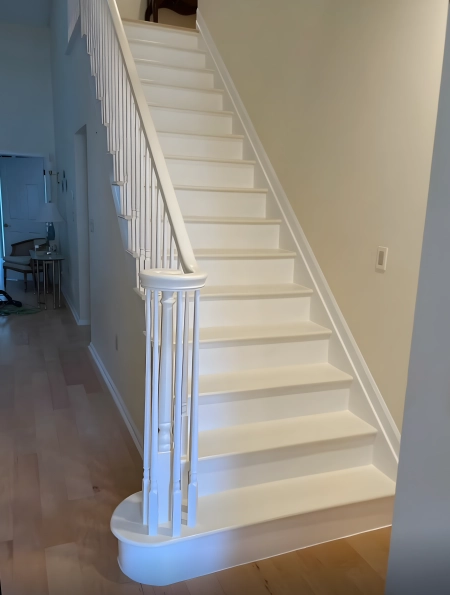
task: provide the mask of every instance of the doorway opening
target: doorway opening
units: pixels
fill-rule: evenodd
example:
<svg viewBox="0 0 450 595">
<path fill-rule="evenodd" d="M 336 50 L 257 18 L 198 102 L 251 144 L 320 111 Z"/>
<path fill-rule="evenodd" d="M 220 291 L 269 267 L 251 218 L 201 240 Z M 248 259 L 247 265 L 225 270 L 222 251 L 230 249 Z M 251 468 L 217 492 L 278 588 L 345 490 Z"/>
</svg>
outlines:
<svg viewBox="0 0 450 595">
<path fill-rule="evenodd" d="M 24 272 L 27 267 L 25 261 L 28 255 L 28 242 L 32 250 L 35 240 L 45 239 L 47 234 L 46 224 L 38 221 L 38 215 L 45 200 L 46 191 L 45 184 L 44 159 L 40 157 L 33 157 L 9 155 L 0 155 L 0 247 L 0 253 L 4 272 L 1 276 L 1 284 L 23 282 L 26 289 L 28 276 Z M 11 254 L 22 254 L 13 258 L 13 263 L 3 266 L 5 259 L 11 258 Z M 22 253 L 26 247 L 27 254 Z M 20 262 L 21 257 L 24 262 Z"/>
</svg>

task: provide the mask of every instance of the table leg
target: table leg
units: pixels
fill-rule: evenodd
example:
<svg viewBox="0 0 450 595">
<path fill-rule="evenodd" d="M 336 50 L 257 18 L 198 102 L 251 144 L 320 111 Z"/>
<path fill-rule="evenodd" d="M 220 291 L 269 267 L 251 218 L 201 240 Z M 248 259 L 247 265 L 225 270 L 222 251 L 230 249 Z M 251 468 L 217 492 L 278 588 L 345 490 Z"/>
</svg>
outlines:
<svg viewBox="0 0 450 595">
<path fill-rule="evenodd" d="M 40 276 L 39 265 L 39 261 L 36 261 L 37 271 L 37 300 L 38 306 L 40 309 Z"/>
<path fill-rule="evenodd" d="M 52 276 L 53 302 L 53 309 L 57 308 L 56 307 L 56 297 L 55 278 L 55 261 L 53 261 L 52 264 Z"/>
<path fill-rule="evenodd" d="M 58 307 L 61 308 L 61 262 L 62 261 L 58 260 L 58 288 L 59 294 Z"/>
<path fill-rule="evenodd" d="M 43 291 L 44 297 L 44 308 L 46 311 L 47 307 L 46 303 L 48 286 L 47 271 L 47 262 L 43 260 L 43 279 L 44 293 Z"/>
</svg>

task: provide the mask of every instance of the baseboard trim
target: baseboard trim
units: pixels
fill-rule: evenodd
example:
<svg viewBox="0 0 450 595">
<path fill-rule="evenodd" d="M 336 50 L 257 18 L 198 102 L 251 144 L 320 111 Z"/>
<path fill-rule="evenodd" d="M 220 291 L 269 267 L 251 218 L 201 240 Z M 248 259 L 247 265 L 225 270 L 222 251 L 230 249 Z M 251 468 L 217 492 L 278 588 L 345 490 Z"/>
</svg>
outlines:
<svg viewBox="0 0 450 595">
<path fill-rule="evenodd" d="M 400 445 L 400 433 L 357 344 L 333 295 L 318 262 L 315 257 L 278 177 L 272 165 L 228 70 L 224 62 L 202 15 L 200 10 L 197 10 L 197 27 L 214 62 L 223 84 L 231 99 L 232 104 L 252 147 L 263 173 L 285 219 L 286 224 L 289 229 L 296 244 L 299 254 L 310 272 L 315 286 L 315 290 L 320 297 L 333 324 L 335 332 L 342 344 L 354 371 L 355 380 L 359 382 L 370 404 L 396 460 L 398 461 Z"/>
<path fill-rule="evenodd" d="M 143 438 L 132 418 L 121 395 L 109 374 L 95 347 L 91 342 L 88 347 L 90 353 L 100 373 L 108 388 L 121 416 L 124 421 L 136 447 L 142 458 L 143 454 Z"/>
<path fill-rule="evenodd" d="M 73 303 L 68 296 L 64 289 L 61 289 L 61 292 L 67 305 L 68 305 L 74 319 L 77 325 L 82 326 L 87 326 L 91 323 L 89 319 L 81 319 Z"/>
</svg>

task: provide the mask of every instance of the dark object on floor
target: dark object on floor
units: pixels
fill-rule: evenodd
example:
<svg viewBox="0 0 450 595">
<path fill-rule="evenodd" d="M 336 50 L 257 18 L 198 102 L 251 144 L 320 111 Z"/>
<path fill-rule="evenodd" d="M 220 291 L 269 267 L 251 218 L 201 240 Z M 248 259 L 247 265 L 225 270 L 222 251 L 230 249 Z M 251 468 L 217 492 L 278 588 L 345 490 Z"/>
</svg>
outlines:
<svg viewBox="0 0 450 595">
<path fill-rule="evenodd" d="M 148 22 L 153 14 L 153 22 L 158 23 L 158 10 L 161 8 L 167 8 L 181 15 L 191 15 L 195 14 L 198 6 L 198 0 L 147 0 L 147 7 L 145 15 L 145 20 Z"/>
<path fill-rule="evenodd" d="M 0 290 L 0 317 L 5 317 L 11 315 L 11 314 L 22 315 L 32 314 L 40 312 L 40 309 L 32 306 L 24 305 L 20 301 L 14 300 L 4 291 Z"/>
<path fill-rule="evenodd" d="M 11 305 L 20 308 L 22 307 L 22 303 L 19 301 L 13 300 L 11 297 L 6 291 L 0 290 L 0 295 L 5 299 L 0 299 L 0 307 L 4 307 L 6 305 L 10 306 Z"/>
<path fill-rule="evenodd" d="M 31 265 L 30 250 L 34 250 L 36 244 L 43 245 L 47 242 L 46 238 L 34 238 L 32 239 L 11 244 L 11 255 L 4 257 L 3 267 L 4 275 L 4 286 L 6 290 L 6 278 L 8 269 L 24 274 L 25 291 L 27 291 L 27 278 L 28 274 L 34 274 Z M 36 280 L 35 275 L 33 275 L 35 288 L 36 288 Z M 42 272 L 42 264 L 40 264 L 39 272 Z"/>
</svg>

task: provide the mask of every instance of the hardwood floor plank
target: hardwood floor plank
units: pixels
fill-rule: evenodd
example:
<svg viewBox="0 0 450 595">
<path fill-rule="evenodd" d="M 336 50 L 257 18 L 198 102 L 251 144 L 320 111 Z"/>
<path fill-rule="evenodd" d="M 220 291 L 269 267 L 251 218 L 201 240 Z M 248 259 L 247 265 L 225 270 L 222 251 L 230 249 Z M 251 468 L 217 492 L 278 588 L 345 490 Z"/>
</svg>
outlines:
<svg viewBox="0 0 450 595">
<path fill-rule="evenodd" d="M 50 384 L 53 406 L 54 409 L 66 409 L 69 407 L 69 403 L 64 375 L 59 360 L 46 361 L 46 368 Z"/>
<path fill-rule="evenodd" d="M 186 581 L 187 588 L 190 595 L 226 595 L 216 576 L 213 574 L 200 577 Z"/>
<path fill-rule="evenodd" d="M 46 568 L 47 572 L 49 589 L 49 595 L 79 595 L 84 592 L 80 565 L 78 557 L 78 550 L 76 544 L 72 543 L 69 543 L 45 549 Z"/>
<path fill-rule="evenodd" d="M 384 581 L 386 579 L 387 567 L 389 552 L 391 529 L 387 528 L 350 537 L 346 541 L 377 573 Z"/>
<path fill-rule="evenodd" d="M 13 538 L 13 505 L 14 483 L 14 443 L 12 433 L 0 432 L 0 542 L 10 542 Z"/>
<path fill-rule="evenodd" d="M 16 592 L 14 588 L 13 577 L 13 540 L 5 542 L 0 542 L 0 572 L 1 594 L 4 595 L 16 595 Z"/>
<path fill-rule="evenodd" d="M 268 595 L 268 591 L 265 585 L 261 580 L 259 575 L 251 565 L 247 564 L 226 570 L 217 573 L 217 578 L 226 595 L 237 595 L 241 593 L 245 593 L 245 595 Z"/>
</svg>

